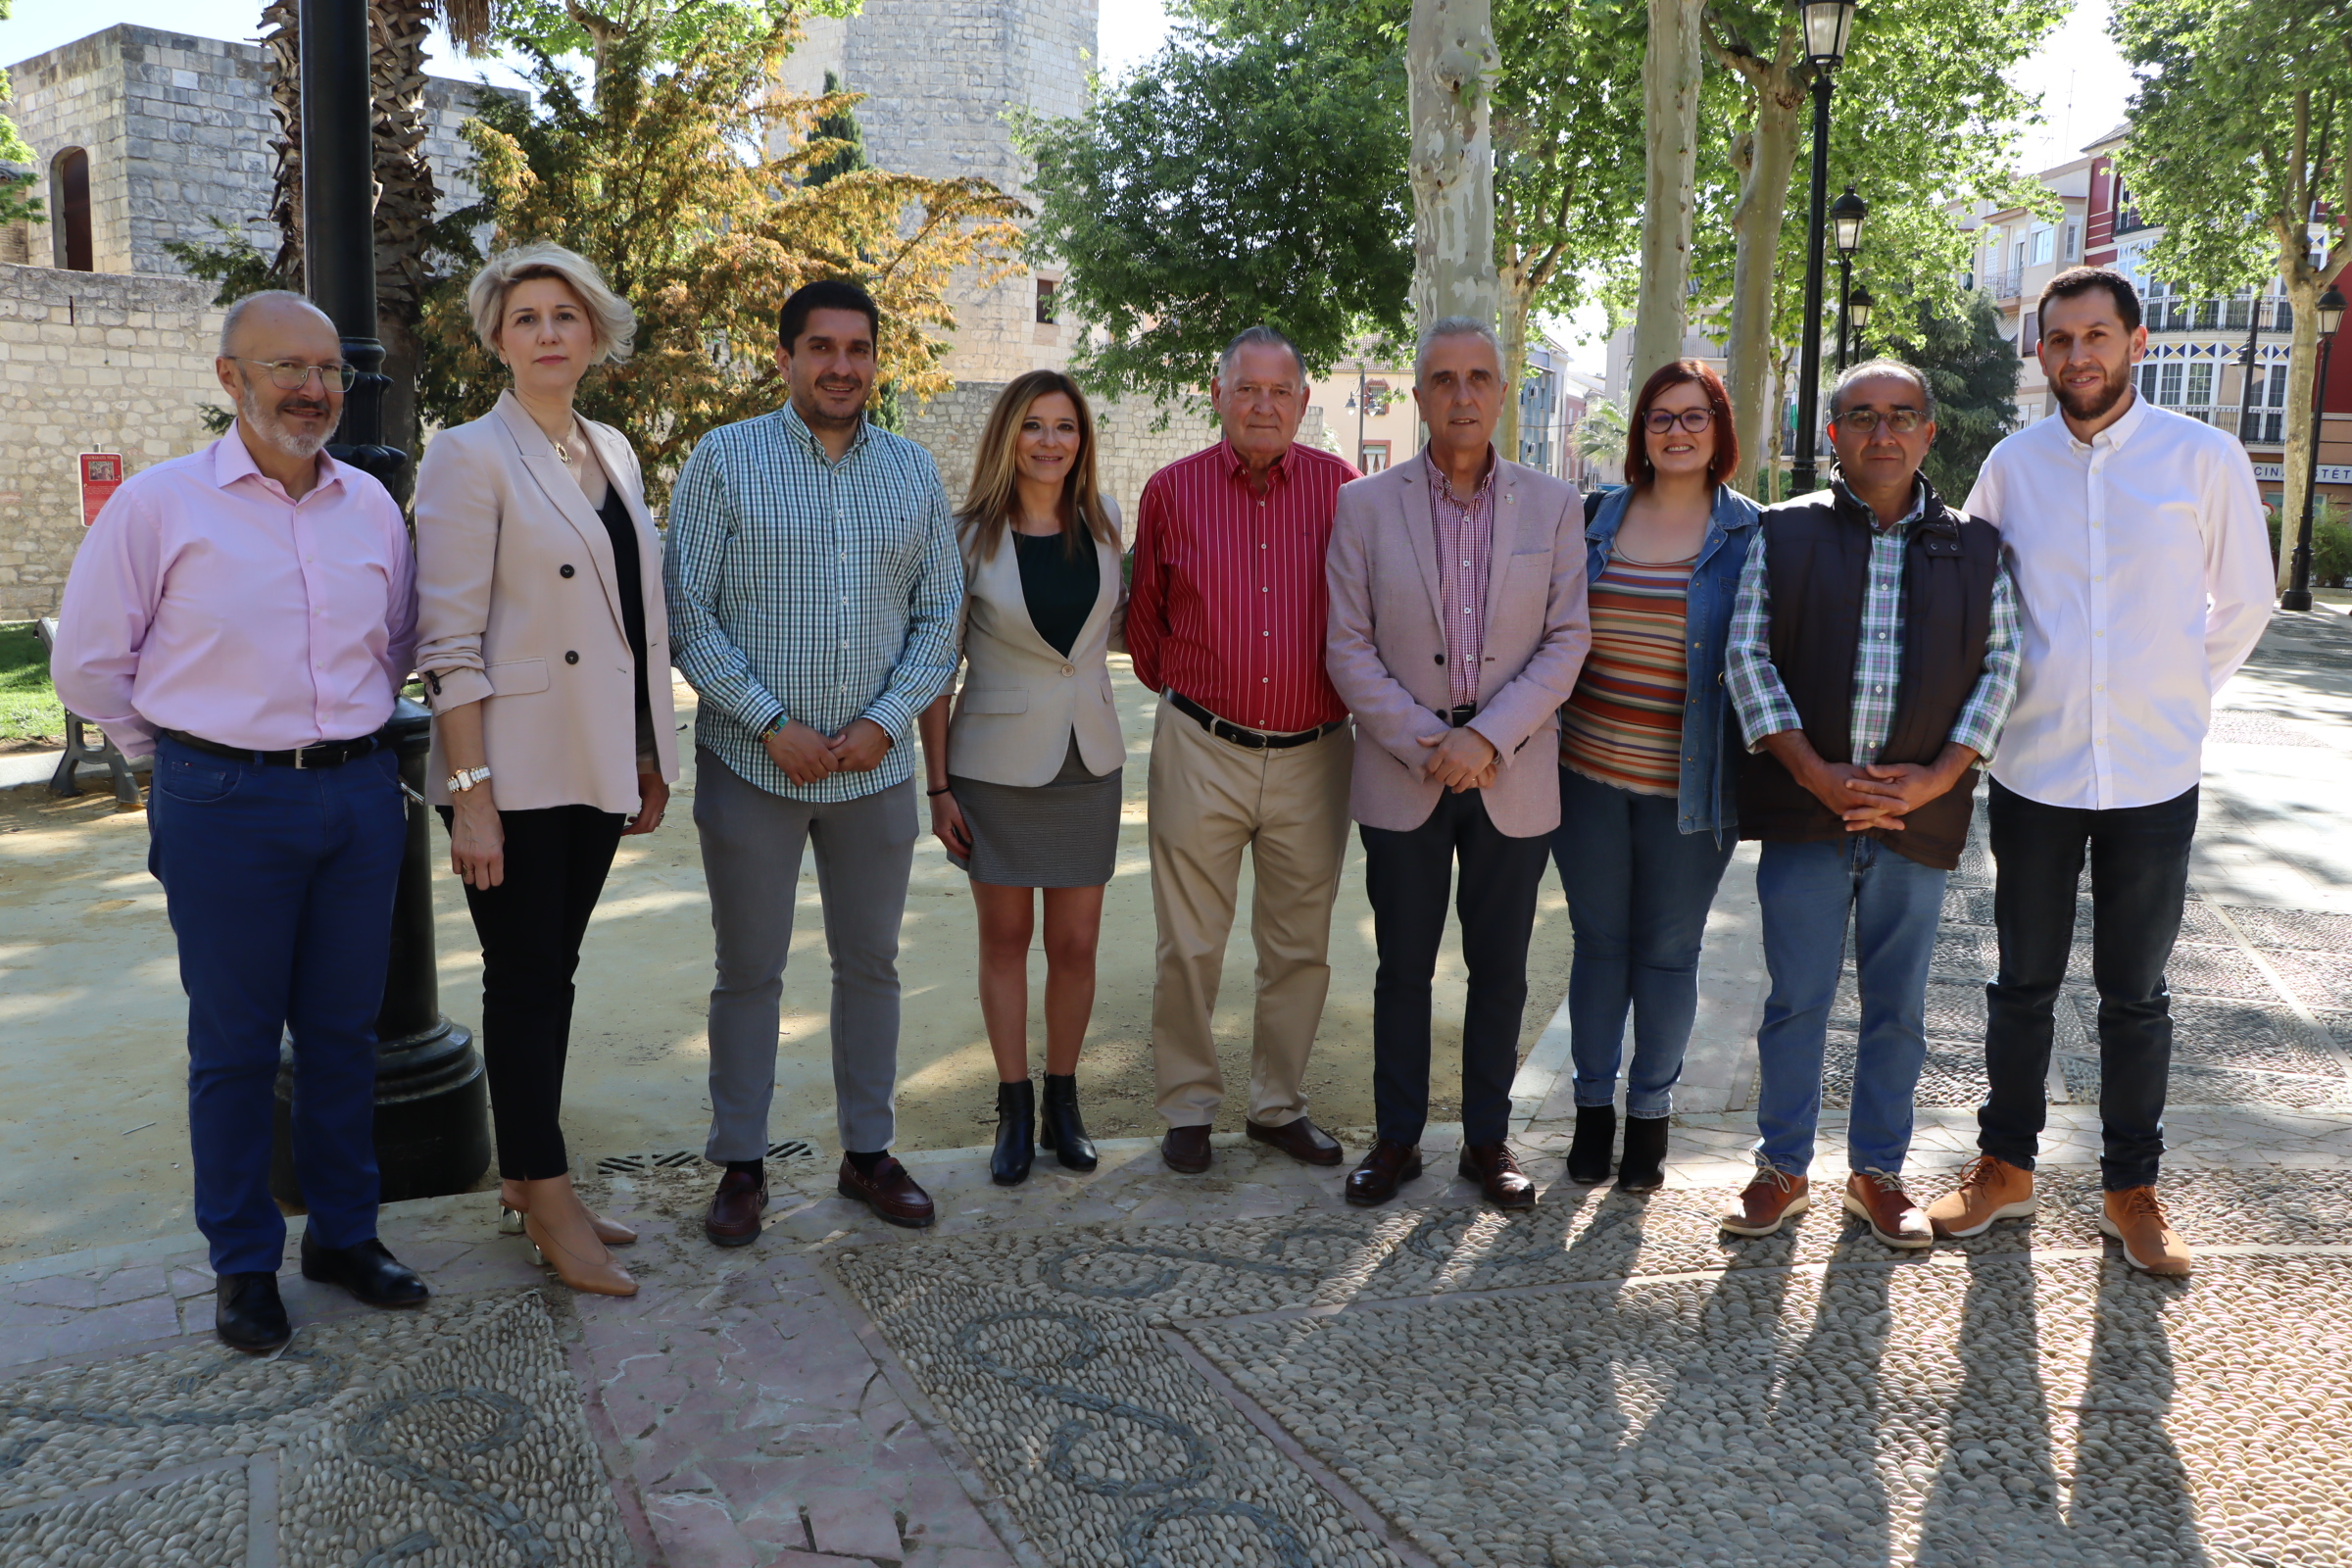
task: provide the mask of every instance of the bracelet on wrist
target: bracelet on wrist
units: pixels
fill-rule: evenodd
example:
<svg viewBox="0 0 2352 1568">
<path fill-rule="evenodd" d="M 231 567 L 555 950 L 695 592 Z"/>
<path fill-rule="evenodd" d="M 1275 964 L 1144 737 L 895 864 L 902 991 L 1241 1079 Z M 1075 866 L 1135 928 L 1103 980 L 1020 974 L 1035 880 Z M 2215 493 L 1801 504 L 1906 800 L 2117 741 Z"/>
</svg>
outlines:
<svg viewBox="0 0 2352 1568">
<path fill-rule="evenodd" d="M 934 798 L 951 793 L 953 786 L 944 786 L 937 789 L 930 789 L 926 791 L 927 797 Z"/>
</svg>

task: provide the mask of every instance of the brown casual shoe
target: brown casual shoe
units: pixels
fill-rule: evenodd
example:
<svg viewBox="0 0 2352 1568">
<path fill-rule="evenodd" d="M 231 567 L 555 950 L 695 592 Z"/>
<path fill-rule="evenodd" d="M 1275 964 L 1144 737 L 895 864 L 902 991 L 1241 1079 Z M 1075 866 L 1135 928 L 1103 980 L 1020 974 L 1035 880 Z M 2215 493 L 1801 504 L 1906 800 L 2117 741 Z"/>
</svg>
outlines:
<svg viewBox="0 0 2352 1568">
<path fill-rule="evenodd" d="M 1842 1197 L 1842 1207 L 1848 1212 L 1865 1218 L 1875 1238 L 1886 1246 L 1907 1250 L 1932 1248 L 1935 1237 L 1926 1215 L 1904 1191 L 1900 1175 L 1873 1169 L 1850 1172 Z"/>
<path fill-rule="evenodd" d="M 1962 1239 L 1977 1236 L 2000 1219 L 2032 1216 L 2036 1210 L 2034 1173 L 1990 1155 L 1979 1155 L 1962 1168 L 1957 1188 L 1929 1205 L 1925 1211 L 1936 1237 Z"/>
<path fill-rule="evenodd" d="M 1269 1126 L 1246 1119 L 1245 1128 L 1248 1138 L 1271 1146 L 1307 1164 L 1319 1166 L 1336 1166 L 1344 1160 L 1344 1146 L 1316 1126 L 1308 1117 L 1302 1115 L 1281 1126 Z"/>
<path fill-rule="evenodd" d="M 1199 1174 L 1207 1170 L 1211 1162 L 1210 1128 L 1206 1125 L 1171 1126 L 1163 1139 L 1162 1152 L 1164 1162 L 1172 1169 L 1183 1174 Z"/>
<path fill-rule="evenodd" d="M 838 1174 L 837 1189 L 841 1196 L 866 1202 L 879 1217 L 892 1224 L 907 1228 L 927 1228 L 936 1218 L 932 1200 L 901 1163 L 885 1152 L 870 1174 L 861 1174 L 846 1155 Z"/>
<path fill-rule="evenodd" d="M 1346 1181 L 1343 1195 L 1348 1203 L 1360 1206 L 1378 1205 L 1393 1200 L 1403 1182 L 1417 1179 L 1424 1169 L 1419 1148 L 1388 1140 L 1376 1142 Z"/>
<path fill-rule="evenodd" d="M 716 1245 L 729 1248 L 750 1245 L 760 1233 L 760 1216 L 768 1201 L 764 1177 L 730 1169 L 722 1177 L 707 1210 L 704 1226 L 708 1238 Z"/>
<path fill-rule="evenodd" d="M 2125 1257 L 2129 1264 L 2152 1275 L 2173 1277 L 2185 1276 L 2192 1270 L 2187 1243 L 2172 1228 L 2167 1211 L 2152 1185 L 2106 1193 L 2098 1229 L 2121 1242 Z"/>
<path fill-rule="evenodd" d="M 1467 1145 L 1461 1151 L 1457 1168 L 1463 1178 L 1481 1182 L 1483 1199 L 1506 1210 L 1530 1209 L 1536 1205 L 1537 1196 L 1534 1183 L 1524 1172 L 1506 1143 Z"/>
<path fill-rule="evenodd" d="M 1740 1195 L 1737 1208 L 1720 1216 L 1721 1229 L 1747 1238 L 1774 1235 L 1786 1222 L 1807 1210 L 1809 1178 L 1763 1166 Z"/>
</svg>

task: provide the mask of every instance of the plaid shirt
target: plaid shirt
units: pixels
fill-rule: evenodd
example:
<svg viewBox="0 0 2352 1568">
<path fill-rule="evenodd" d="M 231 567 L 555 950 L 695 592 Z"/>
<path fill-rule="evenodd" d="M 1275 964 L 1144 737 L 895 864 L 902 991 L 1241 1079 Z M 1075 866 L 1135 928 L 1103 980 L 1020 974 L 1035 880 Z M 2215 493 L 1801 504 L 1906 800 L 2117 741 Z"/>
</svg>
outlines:
<svg viewBox="0 0 2352 1568">
<path fill-rule="evenodd" d="M 1875 762 L 1889 734 L 1899 692 L 1904 626 L 1903 570 L 1910 531 L 1926 510 L 1926 489 L 1915 481 L 1914 504 L 1902 519 L 1875 532 L 1869 560 L 1854 675 L 1850 726 L 1852 765 Z M 1766 736 L 1803 726 L 1772 661 L 1769 644 L 1772 604 L 1765 550 L 1760 544 L 1747 553 L 1727 646 L 1726 677 L 1749 751 L 1757 751 Z M 2017 608 L 2010 572 L 2004 563 L 1994 575 L 1984 667 L 1947 739 L 1988 758 L 2015 700 L 2019 670 Z M 1849 500 L 1855 499 L 1839 476 L 1831 483 Z"/>
<path fill-rule="evenodd" d="M 1493 537 L 1496 465 L 1490 447 L 1488 466 L 1479 484 L 1467 502 L 1455 498 L 1449 481 L 1438 462 L 1427 460 L 1449 677 L 1449 694 L 1453 707 L 1473 706 L 1478 702 Z"/>
<path fill-rule="evenodd" d="M 701 697 L 695 737 L 743 778 L 778 796 L 808 802 L 840 802 L 893 787 L 911 775 L 914 749 L 906 743 L 916 717 L 953 678 L 963 577 L 949 507 L 934 462 L 921 446 L 863 422 L 842 460 L 835 464 L 790 404 L 773 414 L 715 429 L 701 439 L 678 477 L 669 508 L 664 571 L 674 662 Z M 829 734 L 863 716 L 892 736 L 893 747 L 871 772 L 835 772 L 812 786 L 794 785 L 768 756 L 759 736 L 779 714 Z"/>
</svg>

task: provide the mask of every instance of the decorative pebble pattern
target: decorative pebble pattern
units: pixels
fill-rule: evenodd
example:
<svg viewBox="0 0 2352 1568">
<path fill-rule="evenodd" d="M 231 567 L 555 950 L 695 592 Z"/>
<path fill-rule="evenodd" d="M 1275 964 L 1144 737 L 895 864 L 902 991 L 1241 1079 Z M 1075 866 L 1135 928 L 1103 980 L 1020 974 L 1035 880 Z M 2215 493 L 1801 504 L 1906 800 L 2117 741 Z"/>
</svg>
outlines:
<svg viewBox="0 0 2352 1568">
<path fill-rule="evenodd" d="M 0 1559 L 13 1568 L 126 1568 L 153 1563 L 199 1568 L 244 1568 L 248 1560 L 248 1500 L 246 1472 L 229 1468 L 158 1489 L 0 1516 Z"/>
</svg>

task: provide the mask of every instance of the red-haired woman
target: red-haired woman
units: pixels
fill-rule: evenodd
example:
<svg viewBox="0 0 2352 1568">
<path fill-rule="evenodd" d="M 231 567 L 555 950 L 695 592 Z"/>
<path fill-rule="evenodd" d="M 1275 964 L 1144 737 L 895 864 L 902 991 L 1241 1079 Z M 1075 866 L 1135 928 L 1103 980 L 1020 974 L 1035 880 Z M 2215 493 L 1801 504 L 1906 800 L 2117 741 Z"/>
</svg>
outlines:
<svg viewBox="0 0 2352 1568">
<path fill-rule="evenodd" d="M 1661 367 L 1643 386 L 1630 415 L 1625 486 L 1603 497 L 1587 527 L 1592 642 L 1574 694 L 1560 711 L 1562 820 L 1552 846 L 1570 907 L 1575 946 L 1569 992 L 1577 1119 L 1566 1174 L 1586 1186 L 1608 1179 L 1617 1127 L 1616 1087 L 1629 1010 L 1636 1040 L 1626 1090 L 1627 1124 L 1617 1186 L 1648 1193 L 1661 1185 L 1671 1100 L 1696 1011 L 1696 970 L 1707 912 L 1736 841 L 1735 766 L 1738 728 L 1720 679 L 1725 642 L 1746 552 L 1757 535 L 1758 507 L 1724 483 L 1740 461 L 1729 399 L 1715 371 L 1688 358 Z"/>
</svg>

